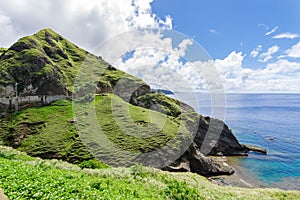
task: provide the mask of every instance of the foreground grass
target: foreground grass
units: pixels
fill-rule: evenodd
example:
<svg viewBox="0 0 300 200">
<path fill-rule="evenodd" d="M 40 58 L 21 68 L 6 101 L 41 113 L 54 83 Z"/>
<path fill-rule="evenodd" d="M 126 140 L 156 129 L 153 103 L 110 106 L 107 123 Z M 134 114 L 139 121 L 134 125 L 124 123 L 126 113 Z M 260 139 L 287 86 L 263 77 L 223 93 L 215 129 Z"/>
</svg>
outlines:
<svg viewBox="0 0 300 200">
<path fill-rule="evenodd" d="M 214 185 L 204 178 L 198 175 L 189 173 L 169 173 L 137 165 L 130 168 L 121 168 L 99 169 L 95 170 L 87 169 L 82 169 L 75 165 L 56 160 L 44 160 L 31 157 L 25 154 L 7 147 L 0 146 L 0 186 L 10 199 L 226 199 L 300 199 L 300 192 L 292 191 L 285 191 L 273 189 L 246 189 L 230 187 L 222 187 Z"/>
</svg>

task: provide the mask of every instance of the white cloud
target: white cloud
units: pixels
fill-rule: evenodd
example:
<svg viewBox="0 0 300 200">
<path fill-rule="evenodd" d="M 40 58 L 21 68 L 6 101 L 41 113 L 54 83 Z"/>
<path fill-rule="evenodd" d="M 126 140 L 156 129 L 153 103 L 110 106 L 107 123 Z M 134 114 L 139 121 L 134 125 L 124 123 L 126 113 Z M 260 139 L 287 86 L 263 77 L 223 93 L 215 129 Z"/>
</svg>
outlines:
<svg viewBox="0 0 300 200">
<path fill-rule="evenodd" d="M 262 23 L 257 26 L 259 27 L 263 27 L 267 30 L 269 30 L 269 27 L 266 25 Z"/>
<path fill-rule="evenodd" d="M 260 57 L 259 61 L 262 62 L 266 62 L 273 58 L 273 54 L 277 53 L 279 50 L 280 49 L 279 46 L 275 45 L 271 47 L 267 50 L 267 52 L 260 54 L 259 59 Z"/>
<path fill-rule="evenodd" d="M 262 50 L 262 45 L 258 45 L 251 53 L 251 56 L 254 58 L 256 58 L 258 55 Z"/>
<path fill-rule="evenodd" d="M 255 69 L 245 68 L 243 64 L 244 55 L 240 52 L 233 52 L 222 60 L 215 60 L 214 64 L 219 71 L 226 91 L 233 92 L 273 92 L 277 91 L 286 92 L 300 92 L 300 63 L 295 62 L 291 62 L 287 60 L 282 59 L 275 62 L 266 64 L 264 68 Z"/>
<path fill-rule="evenodd" d="M 190 63 L 188 62 L 184 64 L 179 62 L 176 53 L 173 55 L 163 51 L 157 50 L 150 52 L 147 50 L 141 50 L 140 52 L 136 52 L 134 57 L 123 63 L 120 60 L 117 66 L 126 71 L 139 76 L 149 83 L 155 84 L 158 83 L 175 91 L 186 91 L 188 87 L 193 87 L 194 90 L 205 91 L 207 90 L 208 83 L 212 86 L 215 79 L 219 74 L 226 92 L 300 92 L 300 63 L 295 62 L 291 62 L 285 59 L 281 59 L 275 62 L 267 63 L 265 67 L 256 69 L 246 68 L 243 64 L 245 56 L 242 52 L 231 52 L 228 56 L 223 59 L 219 59 L 206 61 L 197 61 Z M 218 72 L 210 73 L 209 69 L 217 68 Z M 172 50 L 176 52 L 177 47 Z M 187 42 L 182 41 L 181 45 Z M 168 57 L 167 61 L 164 59 Z"/>
<path fill-rule="evenodd" d="M 287 55 L 287 56 L 295 58 L 300 58 L 300 42 L 299 42 L 293 46 L 285 52 Z"/>
<path fill-rule="evenodd" d="M 277 26 L 275 27 L 271 30 L 266 33 L 265 36 L 271 35 L 273 33 L 280 27 Z"/>
<path fill-rule="evenodd" d="M 155 48 L 137 48 L 131 58 L 125 61 L 119 58 L 112 64 L 125 71 L 133 75 L 138 76 L 154 87 L 158 84 L 166 88 L 178 91 L 191 91 L 191 88 L 201 86 L 202 79 L 198 72 L 195 70 L 194 66 L 186 63 L 184 65 L 180 60 L 180 58 L 183 58 L 188 50 L 189 46 L 193 45 L 193 41 L 189 39 L 183 39 L 177 46 L 173 47 L 172 40 L 169 38 L 165 38 L 160 40 L 161 41 L 155 44 Z"/>
<path fill-rule="evenodd" d="M 137 28 L 155 28 L 162 27 L 172 29 L 172 20 L 170 16 L 166 16 L 165 19 L 161 19 L 152 12 L 151 6 L 152 0 L 88 0 L 84 1 L 78 0 L 55 0 L 47 1 L 25 0 L 16 0 L 12 1 L 0 0 L 0 28 L 1 32 L 0 41 L 0 46 L 6 46 L 10 45 L 21 36 L 32 34 L 43 28 L 49 27 L 60 33 L 72 41 L 81 46 L 90 50 L 96 46 L 100 42 L 115 35 Z"/>
<path fill-rule="evenodd" d="M 16 38 L 17 37 L 21 35 L 17 33 L 19 32 L 17 27 L 14 27 L 10 18 L 10 17 L 4 15 L 0 15 L 0 28 L 1 32 L 0 39 L 0 46 L 7 46 L 11 45 L 11 41 L 14 41 Z"/>
<path fill-rule="evenodd" d="M 214 29 L 210 29 L 209 32 L 213 34 L 219 34 L 219 32 L 218 32 Z"/>
<path fill-rule="evenodd" d="M 274 39 L 291 39 L 300 38 L 300 34 L 291 33 L 287 32 L 288 33 L 283 33 L 273 36 Z"/>
<path fill-rule="evenodd" d="M 175 51 L 178 55 L 179 56 L 184 57 L 189 46 L 193 45 L 193 41 L 189 39 L 184 39 L 178 46 L 175 50 Z"/>
</svg>

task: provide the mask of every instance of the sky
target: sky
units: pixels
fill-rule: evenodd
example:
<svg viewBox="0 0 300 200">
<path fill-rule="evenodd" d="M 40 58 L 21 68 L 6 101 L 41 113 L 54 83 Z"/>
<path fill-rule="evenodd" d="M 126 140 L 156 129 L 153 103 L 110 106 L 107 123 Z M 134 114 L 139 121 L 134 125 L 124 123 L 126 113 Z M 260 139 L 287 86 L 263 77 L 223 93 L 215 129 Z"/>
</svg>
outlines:
<svg viewBox="0 0 300 200">
<path fill-rule="evenodd" d="M 155 32 L 152 36 L 126 37 L 125 42 L 135 43 L 137 50 L 120 52 L 127 55 L 126 59 L 122 57 L 110 61 L 118 68 L 144 79 L 148 82 L 158 83 L 174 90 L 184 91 L 187 86 L 199 91 L 208 90 L 215 87 L 211 82 L 221 80 L 224 91 L 229 92 L 253 93 L 260 92 L 300 92 L 300 2 L 296 0 L 211 0 L 207 1 L 199 0 L 121 0 L 45 0 L 41 1 L 31 0 L 0 0 L 0 46 L 8 47 L 20 37 L 33 34 L 43 28 L 51 28 L 79 46 L 91 51 L 100 44 L 106 41 L 116 41 L 120 34 L 145 28 L 159 28 L 177 33 L 177 36 L 169 37 Z M 140 48 L 141 44 L 156 45 L 156 49 L 147 50 Z M 114 49 L 122 49 L 123 42 L 112 42 Z M 211 76 L 220 78 L 210 79 L 205 70 L 216 69 Z M 110 60 L 113 55 L 102 51 L 105 59 Z M 209 59 L 201 59 L 200 53 L 207 54 Z M 198 49 L 199 45 L 203 48 L 201 53 Z"/>
</svg>

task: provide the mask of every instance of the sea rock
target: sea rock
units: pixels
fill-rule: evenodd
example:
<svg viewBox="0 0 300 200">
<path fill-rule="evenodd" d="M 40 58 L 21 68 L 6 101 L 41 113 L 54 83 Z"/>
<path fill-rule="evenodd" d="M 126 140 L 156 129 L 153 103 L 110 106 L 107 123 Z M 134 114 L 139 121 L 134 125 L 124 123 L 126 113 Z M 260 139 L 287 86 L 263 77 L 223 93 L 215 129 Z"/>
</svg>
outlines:
<svg viewBox="0 0 300 200">
<path fill-rule="evenodd" d="M 245 146 L 241 145 L 226 124 L 219 120 L 208 117 L 205 117 L 205 119 L 201 118 L 200 119 L 197 133 L 194 139 L 194 141 L 204 155 L 221 156 L 246 156 L 249 150 Z"/>
<path fill-rule="evenodd" d="M 267 150 L 264 148 L 259 147 L 252 145 L 243 144 L 242 146 L 249 152 L 250 151 L 257 152 L 263 154 L 267 154 Z"/>
</svg>

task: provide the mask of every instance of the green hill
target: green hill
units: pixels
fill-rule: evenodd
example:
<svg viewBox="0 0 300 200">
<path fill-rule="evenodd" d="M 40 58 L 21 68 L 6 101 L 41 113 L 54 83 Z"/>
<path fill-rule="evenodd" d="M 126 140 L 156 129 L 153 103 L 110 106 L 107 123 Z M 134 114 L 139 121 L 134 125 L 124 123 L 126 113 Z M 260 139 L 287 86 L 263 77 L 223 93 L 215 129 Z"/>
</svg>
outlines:
<svg viewBox="0 0 300 200">
<path fill-rule="evenodd" d="M 110 88 L 116 80 L 116 77 L 124 77 L 132 79 L 137 82 L 141 81 L 141 80 L 113 68 L 101 58 L 93 55 L 75 45 L 60 35 L 49 29 L 44 29 L 33 35 L 25 37 L 20 39 L 7 50 L 1 49 L 0 64 L 0 85 L 19 83 L 18 92 L 21 95 L 29 95 L 64 94 L 68 91 L 73 91 L 73 87 L 76 76 L 83 62 L 88 62 L 91 68 L 97 68 L 99 75 L 105 74 L 101 83 L 105 84 Z M 0 97 L 5 95 L 0 93 Z"/>
</svg>

